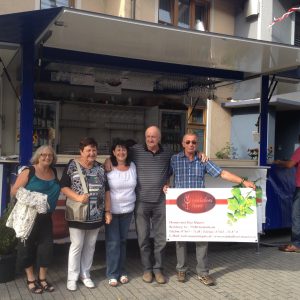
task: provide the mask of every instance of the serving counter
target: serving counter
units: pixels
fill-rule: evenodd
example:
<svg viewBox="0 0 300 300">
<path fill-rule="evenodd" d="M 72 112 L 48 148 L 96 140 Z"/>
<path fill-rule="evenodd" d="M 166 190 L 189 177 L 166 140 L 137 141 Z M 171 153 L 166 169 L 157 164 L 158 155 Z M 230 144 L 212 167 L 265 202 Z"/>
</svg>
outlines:
<svg viewBox="0 0 300 300">
<path fill-rule="evenodd" d="M 250 180 L 255 181 L 256 185 L 262 187 L 262 198 L 258 205 L 258 231 L 263 232 L 263 225 L 266 221 L 266 214 L 265 214 L 267 199 L 266 185 L 267 179 L 267 173 L 268 167 L 263 167 L 257 166 L 257 161 L 251 160 L 213 160 L 216 164 L 225 169 L 242 177 L 246 177 Z M 6 206 L 9 199 L 9 192 L 11 184 L 14 182 L 17 172 L 18 166 L 18 160 L 2 160 L 0 162 L 0 173 L 1 183 L 0 187 L 1 195 L 1 213 Z M 68 238 L 68 231 L 66 221 L 64 220 L 65 202 L 65 197 L 62 193 L 59 198 L 56 211 L 53 215 L 54 227 L 54 234 L 58 242 L 65 242 Z M 71 158 L 72 159 L 79 157 L 79 155 L 58 155 L 58 159 L 56 164 L 58 176 L 60 178 L 64 168 Z M 219 178 L 213 178 L 209 176 L 206 176 L 206 187 L 210 188 L 215 187 L 221 188 L 224 187 L 231 187 L 232 184 Z M 129 234 L 129 238 L 135 238 L 135 233 L 134 222 L 132 222 Z M 103 163 L 108 156 L 106 155 L 99 155 L 96 160 Z M 100 233 L 100 238 L 104 238 L 104 226 Z"/>
</svg>

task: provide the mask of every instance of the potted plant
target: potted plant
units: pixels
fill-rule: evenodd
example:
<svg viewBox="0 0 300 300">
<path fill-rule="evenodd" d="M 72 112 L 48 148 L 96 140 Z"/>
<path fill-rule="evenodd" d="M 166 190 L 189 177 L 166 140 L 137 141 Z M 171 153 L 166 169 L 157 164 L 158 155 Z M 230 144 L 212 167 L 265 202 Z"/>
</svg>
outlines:
<svg viewBox="0 0 300 300">
<path fill-rule="evenodd" d="M 221 159 L 237 159 L 238 157 L 237 152 L 237 148 L 234 147 L 232 143 L 227 142 L 225 146 L 220 150 L 215 153 L 216 158 Z"/>
<path fill-rule="evenodd" d="M 16 262 L 16 251 L 17 239 L 15 235 L 15 231 L 11 228 L 6 227 L 6 222 L 9 215 L 11 211 L 13 206 L 11 204 L 0 218 L 0 230 L 1 234 L 0 241 L 0 283 L 8 282 L 9 281 L 14 280 L 15 276 Z"/>
</svg>

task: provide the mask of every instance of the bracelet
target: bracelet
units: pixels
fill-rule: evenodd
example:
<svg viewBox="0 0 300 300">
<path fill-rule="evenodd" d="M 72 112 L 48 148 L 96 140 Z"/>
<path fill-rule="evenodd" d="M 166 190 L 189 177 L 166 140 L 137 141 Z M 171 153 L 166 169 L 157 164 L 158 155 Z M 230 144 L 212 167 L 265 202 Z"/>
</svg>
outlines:
<svg viewBox="0 0 300 300">
<path fill-rule="evenodd" d="M 111 215 L 111 211 L 105 211 L 105 213 L 110 213 Z"/>
<path fill-rule="evenodd" d="M 244 183 L 246 179 L 244 178 L 243 177 L 240 183 L 241 184 L 243 184 Z"/>
</svg>

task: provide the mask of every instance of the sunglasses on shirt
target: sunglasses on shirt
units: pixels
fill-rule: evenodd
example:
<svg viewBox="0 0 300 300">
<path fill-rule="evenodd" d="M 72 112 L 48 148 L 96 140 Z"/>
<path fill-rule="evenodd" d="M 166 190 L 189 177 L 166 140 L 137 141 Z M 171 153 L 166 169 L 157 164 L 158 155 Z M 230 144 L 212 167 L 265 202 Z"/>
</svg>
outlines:
<svg viewBox="0 0 300 300">
<path fill-rule="evenodd" d="M 185 140 L 185 144 L 187 144 L 187 145 L 191 143 L 194 145 L 198 142 L 194 141 L 187 140 L 186 142 Z"/>
</svg>

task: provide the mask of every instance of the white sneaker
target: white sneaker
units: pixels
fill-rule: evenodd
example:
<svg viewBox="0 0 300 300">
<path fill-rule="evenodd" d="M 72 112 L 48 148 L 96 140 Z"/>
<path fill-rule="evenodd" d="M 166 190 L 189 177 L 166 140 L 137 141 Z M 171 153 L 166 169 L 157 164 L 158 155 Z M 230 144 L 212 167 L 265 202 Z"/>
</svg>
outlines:
<svg viewBox="0 0 300 300">
<path fill-rule="evenodd" d="M 67 283 L 67 289 L 71 291 L 76 291 L 77 289 L 77 282 L 74 280 L 68 280 Z"/>
<path fill-rule="evenodd" d="M 82 283 L 88 288 L 95 288 L 95 285 L 93 281 L 89 278 L 81 278 Z"/>
</svg>

